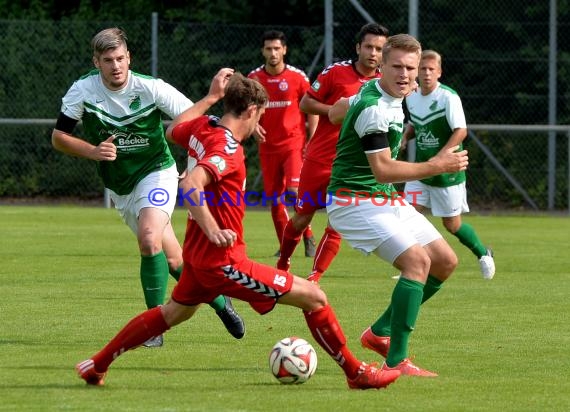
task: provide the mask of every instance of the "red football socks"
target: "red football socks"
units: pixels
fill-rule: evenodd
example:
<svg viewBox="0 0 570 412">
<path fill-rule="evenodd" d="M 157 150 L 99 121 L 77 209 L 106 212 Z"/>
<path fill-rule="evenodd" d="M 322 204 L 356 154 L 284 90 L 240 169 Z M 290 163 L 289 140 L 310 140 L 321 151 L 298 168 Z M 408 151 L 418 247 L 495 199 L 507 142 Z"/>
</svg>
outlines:
<svg viewBox="0 0 570 412">
<path fill-rule="evenodd" d="M 287 223 L 283 232 L 283 236 L 281 241 L 280 258 L 277 267 L 279 268 L 287 266 L 290 259 L 296 247 L 299 243 L 302 236 L 302 232 L 297 231 L 294 226 L 292 220 L 289 220 Z"/>
<path fill-rule="evenodd" d="M 111 363 L 120 355 L 129 350 L 139 346 L 152 337 L 160 335 L 169 329 L 162 315 L 160 307 L 155 307 L 140 314 L 129 321 L 121 330 L 104 348 L 91 358 L 94 362 L 96 372 L 102 373 L 106 371 Z"/>
<path fill-rule="evenodd" d="M 271 206 L 271 214 L 275 229 L 277 237 L 277 239 L 281 242 L 284 230 L 289 218 L 286 206 L 280 203 Z"/>
<path fill-rule="evenodd" d="M 337 363 L 344 371 L 348 378 L 353 378 L 357 375 L 359 366 L 362 364 L 352 353 L 347 346 L 345 336 L 333 310 L 330 305 L 326 306 L 313 312 L 303 312 L 308 326 L 314 338 L 318 343 Z"/>
<path fill-rule="evenodd" d="M 315 255 L 313 268 L 313 272 L 323 273 L 327 270 L 337 254 L 339 250 L 341 241 L 341 235 L 333 229 L 327 226 L 318 246 Z"/>
</svg>

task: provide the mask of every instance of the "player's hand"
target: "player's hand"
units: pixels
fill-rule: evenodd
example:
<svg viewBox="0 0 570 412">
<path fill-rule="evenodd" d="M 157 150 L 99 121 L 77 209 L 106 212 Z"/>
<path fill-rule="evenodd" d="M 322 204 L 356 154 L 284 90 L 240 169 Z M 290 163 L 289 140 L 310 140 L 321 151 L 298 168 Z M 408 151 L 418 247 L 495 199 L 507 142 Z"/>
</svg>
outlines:
<svg viewBox="0 0 570 412">
<path fill-rule="evenodd" d="M 459 149 L 459 145 L 440 151 L 437 155 L 430 159 L 430 161 L 438 162 L 442 169 L 442 173 L 452 173 L 460 171 L 466 170 L 468 163 L 468 154 L 467 150 L 457 151 Z"/>
<path fill-rule="evenodd" d="M 211 82 L 208 95 L 217 100 L 223 99 L 225 92 L 225 88 L 230 78 L 234 73 L 234 69 L 228 68 L 221 68 L 218 72 L 213 78 Z"/>
<path fill-rule="evenodd" d="M 342 123 L 347 113 L 350 106 L 349 98 L 345 97 L 341 97 L 340 99 L 336 101 L 333 105 L 329 107 L 328 111 L 328 115 L 329 121 L 333 124 L 338 125 Z"/>
<path fill-rule="evenodd" d="M 218 247 L 228 247 L 232 246 L 237 239 L 237 234 L 233 230 L 229 229 L 219 229 L 208 236 L 210 241 Z"/>
<path fill-rule="evenodd" d="M 93 160 L 102 161 L 114 161 L 117 156 L 117 152 L 115 144 L 113 142 L 116 136 L 112 134 L 111 136 L 94 148 L 93 155 Z"/>
<path fill-rule="evenodd" d="M 266 141 L 266 130 L 258 123 L 253 133 L 254 138 L 256 142 L 261 143 L 265 143 Z"/>
</svg>

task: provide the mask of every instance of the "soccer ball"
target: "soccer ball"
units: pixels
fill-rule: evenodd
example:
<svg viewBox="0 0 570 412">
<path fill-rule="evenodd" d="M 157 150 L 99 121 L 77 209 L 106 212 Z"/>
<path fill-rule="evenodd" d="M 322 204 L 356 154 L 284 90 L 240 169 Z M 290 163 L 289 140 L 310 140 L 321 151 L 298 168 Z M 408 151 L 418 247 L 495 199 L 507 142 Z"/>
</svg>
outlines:
<svg viewBox="0 0 570 412">
<path fill-rule="evenodd" d="M 278 381 L 284 384 L 300 384 L 305 382 L 315 373 L 317 366 L 317 355 L 312 345 L 302 338 L 296 337 L 289 337 L 281 340 L 274 345 L 270 353 L 269 360 L 269 365 L 272 373 Z"/>
</svg>

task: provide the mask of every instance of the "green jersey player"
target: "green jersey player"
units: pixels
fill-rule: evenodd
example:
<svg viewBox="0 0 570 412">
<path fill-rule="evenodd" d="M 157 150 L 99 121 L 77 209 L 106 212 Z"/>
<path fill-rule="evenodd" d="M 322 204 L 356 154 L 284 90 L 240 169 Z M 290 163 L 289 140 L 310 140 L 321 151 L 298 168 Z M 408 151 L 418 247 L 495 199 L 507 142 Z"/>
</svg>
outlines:
<svg viewBox="0 0 570 412">
<path fill-rule="evenodd" d="M 454 90 L 439 82 L 442 72 L 440 53 L 432 50 L 425 50 L 422 54 L 419 69 L 420 89 L 406 98 L 411 122 L 406 129 L 404 136 L 404 143 L 415 137 L 416 162 L 428 161 L 440 151 L 461 144 L 467 135 L 466 122 L 460 98 Z M 492 251 L 483 244 L 472 226 L 462 222 L 461 214 L 469 212 L 466 193 L 465 171 L 454 173 L 446 173 L 406 183 L 405 189 L 409 201 L 421 212 L 430 208 L 433 215 L 441 217 L 444 227 L 455 236 L 477 256 L 483 278 L 492 279 L 495 273 L 495 266 Z"/>
<path fill-rule="evenodd" d="M 457 146 L 440 152 L 428 162 L 412 163 L 396 160 L 402 138 L 404 117 L 401 100 L 415 87 L 422 46 L 413 36 L 400 34 L 389 38 L 382 51 L 382 79 L 368 81 L 352 99 L 341 129 L 328 190 L 333 200 L 326 206 L 330 223 L 348 242 L 352 247 L 366 254 L 373 254 L 385 260 L 400 270 L 402 274 L 394 288 L 389 306 L 379 319 L 362 333 L 361 344 L 387 358 L 382 370 L 400 370 L 402 374 L 429 377 L 438 375 L 413 365 L 408 356 L 408 339 L 415 325 L 421 304 L 435 294 L 457 266 L 457 256 L 431 223 L 398 194 L 392 183 L 414 180 L 436 175 L 464 170 L 468 164 L 467 151 L 459 151 Z M 338 121 L 336 103 L 329 114 L 331 121 Z M 346 101 L 340 100 L 339 107 L 346 107 Z"/>
<path fill-rule="evenodd" d="M 176 201 L 178 185 L 178 172 L 165 138 L 161 117 L 163 113 L 172 118 L 192 107 L 197 113 L 202 114 L 223 96 L 223 82 L 215 76 L 208 95 L 195 104 L 172 86 L 158 79 L 132 72 L 126 34 L 118 28 L 108 28 L 96 34 L 92 40 L 94 70 L 83 76 L 74 83 L 63 98 L 61 111 L 52 135 L 52 143 L 55 148 L 69 155 L 82 157 L 96 161 L 98 172 L 118 212 L 137 237 L 141 256 L 140 277 L 147 307 L 152 308 L 164 303 L 169 272 L 176 280 L 180 276 L 182 265 L 182 250 L 171 224 L 171 217 Z M 244 335 L 244 324 L 233 308 L 229 299 L 219 295 L 211 304 L 233 337 L 240 338 Z M 74 127 L 82 119 L 85 139 L 73 135 Z M 162 345 L 162 335 L 145 343 L 150 347 Z"/>
</svg>

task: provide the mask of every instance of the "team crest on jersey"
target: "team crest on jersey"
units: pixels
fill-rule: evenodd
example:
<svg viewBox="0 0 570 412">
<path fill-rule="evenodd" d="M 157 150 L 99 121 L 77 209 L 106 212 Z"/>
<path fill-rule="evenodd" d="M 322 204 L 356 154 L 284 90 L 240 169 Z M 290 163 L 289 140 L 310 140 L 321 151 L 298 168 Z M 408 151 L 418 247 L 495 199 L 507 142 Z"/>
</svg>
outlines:
<svg viewBox="0 0 570 412">
<path fill-rule="evenodd" d="M 429 107 L 430 110 L 433 111 L 437 109 L 437 100 L 433 100 L 431 105 Z"/>
<path fill-rule="evenodd" d="M 226 167 L 226 163 L 224 159 L 219 156 L 214 156 L 207 160 L 217 168 L 219 173 L 222 174 Z"/>
<path fill-rule="evenodd" d="M 132 110 L 136 110 L 140 109 L 141 105 L 141 99 L 139 95 L 134 95 L 129 98 L 129 108 Z"/>
<path fill-rule="evenodd" d="M 288 90 L 288 84 L 286 80 L 284 78 L 279 84 L 278 86 L 281 91 L 285 91 Z"/>
</svg>

